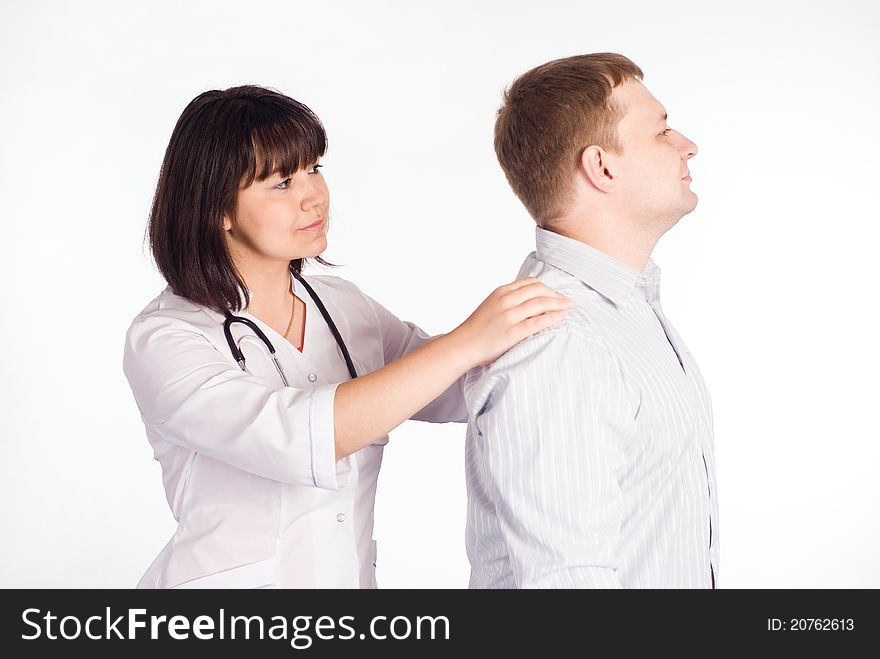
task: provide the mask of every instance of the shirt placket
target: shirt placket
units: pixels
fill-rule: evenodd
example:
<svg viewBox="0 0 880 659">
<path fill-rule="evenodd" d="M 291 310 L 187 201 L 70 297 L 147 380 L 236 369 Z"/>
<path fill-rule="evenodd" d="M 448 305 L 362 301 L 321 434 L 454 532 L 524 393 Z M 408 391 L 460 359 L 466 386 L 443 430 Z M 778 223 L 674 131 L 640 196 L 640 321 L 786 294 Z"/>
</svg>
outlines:
<svg viewBox="0 0 880 659">
<path fill-rule="evenodd" d="M 659 293 L 659 283 L 655 277 L 641 278 L 638 285 L 644 289 L 645 297 L 663 329 L 669 343 L 677 357 L 692 393 L 700 403 L 697 407 L 698 418 L 703 432 L 699 433 L 698 438 L 706 481 L 709 515 L 709 535 L 708 540 L 710 579 L 712 589 L 716 589 L 715 574 L 715 569 L 712 559 L 714 535 L 713 520 L 714 501 L 711 485 L 712 480 L 706 458 L 707 448 L 703 439 L 708 432 L 708 422 L 705 418 L 700 392 L 696 390 L 696 384 L 688 366 L 685 365 L 684 353 L 675 338 L 675 334 L 664 315 L 660 302 Z"/>
</svg>

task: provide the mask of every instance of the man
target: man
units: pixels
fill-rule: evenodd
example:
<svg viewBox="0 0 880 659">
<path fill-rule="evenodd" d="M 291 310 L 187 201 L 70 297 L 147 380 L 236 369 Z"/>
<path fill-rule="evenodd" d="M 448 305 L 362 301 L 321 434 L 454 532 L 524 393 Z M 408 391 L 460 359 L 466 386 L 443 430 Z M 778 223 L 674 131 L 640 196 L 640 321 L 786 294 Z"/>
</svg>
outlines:
<svg viewBox="0 0 880 659">
<path fill-rule="evenodd" d="M 535 276 L 573 300 L 566 320 L 524 341 L 490 365 L 469 372 L 465 387 L 470 415 L 466 455 L 469 502 L 467 548 L 472 567 L 471 587 L 715 588 L 718 565 L 718 522 L 710 397 L 693 357 L 662 311 L 658 295 L 660 271 L 649 257 L 659 238 L 697 205 L 687 165 L 697 146 L 668 125 L 666 109 L 641 85 L 642 70 L 622 55 L 605 53 L 571 57 L 550 62 L 521 75 L 507 90 L 495 126 L 495 151 L 511 186 L 537 223 L 536 249 L 523 263 L 518 277 Z"/>
</svg>

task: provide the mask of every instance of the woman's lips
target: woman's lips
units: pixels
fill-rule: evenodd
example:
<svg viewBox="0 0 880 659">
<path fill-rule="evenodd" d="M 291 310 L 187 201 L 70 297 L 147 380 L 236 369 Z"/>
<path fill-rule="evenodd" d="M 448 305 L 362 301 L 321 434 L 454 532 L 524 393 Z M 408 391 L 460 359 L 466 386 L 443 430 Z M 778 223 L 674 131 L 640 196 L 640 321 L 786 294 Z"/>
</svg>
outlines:
<svg viewBox="0 0 880 659">
<path fill-rule="evenodd" d="M 316 232 L 322 230 L 324 225 L 324 219 L 322 218 L 312 224 L 302 228 L 301 231 L 309 231 Z"/>
</svg>

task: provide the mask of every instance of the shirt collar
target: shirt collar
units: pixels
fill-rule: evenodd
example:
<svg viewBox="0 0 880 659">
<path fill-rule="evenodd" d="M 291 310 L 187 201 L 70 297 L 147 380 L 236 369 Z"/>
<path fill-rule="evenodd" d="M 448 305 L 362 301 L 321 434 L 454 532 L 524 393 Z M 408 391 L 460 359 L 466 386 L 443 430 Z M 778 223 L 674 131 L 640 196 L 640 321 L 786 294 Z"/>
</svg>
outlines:
<svg viewBox="0 0 880 659">
<path fill-rule="evenodd" d="M 618 306 L 624 304 L 633 292 L 638 292 L 650 303 L 659 298 L 660 269 L 653 260 L 649 258 L 644 271 L 639 273 L 620 261 L 589 245 L 565 236 L 537 227 L 536 232 L 536 255 L 537 259 L 566 272 L 589 286 Z"/>
</svg>

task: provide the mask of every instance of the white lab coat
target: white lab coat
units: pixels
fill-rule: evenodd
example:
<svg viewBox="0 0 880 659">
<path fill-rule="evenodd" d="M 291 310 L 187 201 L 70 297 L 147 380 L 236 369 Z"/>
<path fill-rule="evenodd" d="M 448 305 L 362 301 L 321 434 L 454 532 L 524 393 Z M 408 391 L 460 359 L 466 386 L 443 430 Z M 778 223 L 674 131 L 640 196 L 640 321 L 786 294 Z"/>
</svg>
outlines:
<svg viewBox="0 0 880 659">
<path fill-rule="evenodd" d="M 238 313 L 257 323 L 273 343 L 290 386 L 284 387 L 263 343 L 241 323 L 232 324 L 233 334 L 245 356 L 249 372 L 243 372 L 232 357 L 223 333 L 223 315 L 165 290 L 135 318 L 126 336 L 124 368 L 157 460 L 161 464 L 167 499 L 179 527 L 138 583 L 138 587 L 316 587 L 339 588 L 375 587 L 376 542 L 372 540 L 375 491 L 386 437 L 341 460 L 335 461 L 333 403 L 337 384 L 350 379 L 342 354 L 311 296 L 294 279 L 295 291 L 306 303 L 305 341 L 302 354 L 274 330 L 244 311 Z M 309 276 L 308 280 L 338 326 L 359 376 L 378 369 L 426 342 L 430 337 L 410 323 L 404 323 L 349 282 L 333 276 Z M 467 420 L 462 378 L 413 419 L 440 422 Z"/>
</svg>

